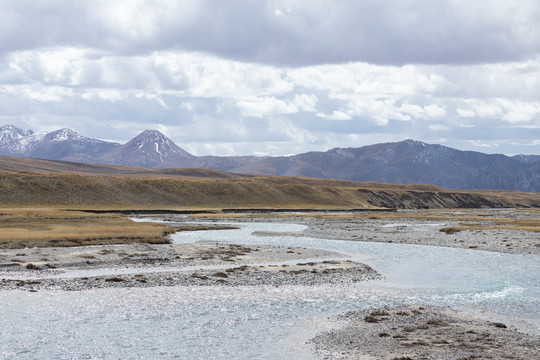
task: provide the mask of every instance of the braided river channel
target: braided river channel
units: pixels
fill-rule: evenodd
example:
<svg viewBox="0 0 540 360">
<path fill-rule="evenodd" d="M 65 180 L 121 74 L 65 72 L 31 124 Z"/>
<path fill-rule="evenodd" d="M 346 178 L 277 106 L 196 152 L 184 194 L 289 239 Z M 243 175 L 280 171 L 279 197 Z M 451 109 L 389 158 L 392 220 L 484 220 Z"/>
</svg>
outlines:
<svg viewBox="0 0 540 360">
<path fill-rule="evenodd" d="M 353 261 L 366 263 L 383 275 L 384 279 L 342 285 L 229 287 L 222 286 L 125 288 L 76 291 L 0 291 L 0 358 L 8 359 L 313 359 L 314 355 L 307 341 L 318 333 L 336 325 L 327 318 L 334 314 L 371 307 L 402 304 L 426 304 L 452 307 L 470 315 L 503 321 L 531 332 L 540 333 L 540 255 L 516 255 L 465 249 L 384 243 L 327 240 L 299 236 L 306 226 L 280 223 L 238 223 L 239 230 L 199 231 L 173 234 L 174 242 L 193 242 L 205 240 L 243 244 L 262 244 L 311 248 L 335 251 L 351 257 Z M 258 236 L 253 232 L 265 232 L 265 236 Z"/>
</svg>

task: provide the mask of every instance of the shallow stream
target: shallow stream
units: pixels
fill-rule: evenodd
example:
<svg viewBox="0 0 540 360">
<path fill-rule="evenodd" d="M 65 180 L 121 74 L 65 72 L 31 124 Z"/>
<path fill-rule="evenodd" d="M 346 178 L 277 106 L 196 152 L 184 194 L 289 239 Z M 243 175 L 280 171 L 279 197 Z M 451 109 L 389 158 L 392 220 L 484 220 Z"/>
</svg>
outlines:
<svg viewBox="0 0 540 360">
<path fill-rule="evenodd" d="M 338 251 L 370 265 L 385 276 L 386 280 L 339 286 L 231 287 L 178 287 L 103 289 L 79 292 L 45 291 L 34 293 L 15 291 L 0 291 L 0 357 L 8 359 L 119 359 L 168 358 L 191 359 L 313 359 L 305 341 L 332 324 L 325 319 L 332 314 L 369 307 L 408 303 L 423 303 L 456 307 L 468 312 L 482 311 L 486 317 L 496 314 L 497 320 L 507 320 L 540 333 L 540 256 L 504 254 L 439 247 L 325 240 L 293 236 L 253 236 L 253 231 L 274 232 L 302 231 L 305 226 L 273 223 L 240 223 L 241 229 L 197 232 L 184 232 L 173 235 L 176 242 L 190 242 L 204 240 L 227 241 L 245 244 L 264 244 L 305 247 Z"/>
</svg>

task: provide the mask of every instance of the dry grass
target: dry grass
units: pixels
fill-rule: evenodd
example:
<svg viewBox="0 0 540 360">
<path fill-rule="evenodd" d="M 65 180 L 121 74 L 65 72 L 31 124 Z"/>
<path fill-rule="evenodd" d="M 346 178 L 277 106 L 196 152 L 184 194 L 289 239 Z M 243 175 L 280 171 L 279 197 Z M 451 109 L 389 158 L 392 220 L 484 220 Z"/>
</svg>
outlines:
<svg viewBox="0 0 540 360">
<path fill-rule="evenodd" d="M 452 234 L 461 231 L 475 231 L 502 229 L 520 231 L 540 232 L 540 220 L 533 223 L 527 224 L 529 223 L 524 224 L 518 220 L 507 219 L 506 221 L 497 221 L 493 223 L 488 222 L 486 223 L 477 223 L 471 224 L 463 223 L 458 226 L 446 227 L 439 230 L 448 234 Z"/>
<path fill-rule="evenodd" d="M 453 191 L 427 185 L 398 185 L 296 177 L 258 176 L 246 176 L 202 169 L 175 169 L 163 170 L 89 164 L 77 164 L 31 159 L 7 158 L 0 157 L 0 207 L 56 207 L 76 209 L 170 209 L 270 208 L 313 209 L 338 208 L 354 208 L 371 209 L 379 207 L 401 208 L 514 207 L 540 207 L 540 194 L 499 191 Z"/>
<path fill-rule="evenodd" d="M 52 210 L 41 209 L 43 210 L 8 210 L 0 211 L 0 248 L 15 248 L 61 246 L 71 246 L 131 243 L 137 242 L 152 243 L 169 243 L 166 235 L 177 230 L 160 224 L 150 223 L 136 223 L 119 214 L 96 214 L 70 211 Z"/>
<path fill-rule="evenodd" d="M 343 187 L 339 181 L 332 185 L 332 181 L 311 179 L 262 177 L 217 179 L 197 178 L 123 178 L 112 176 L 96 176 L 65 174 L 37 174 L 0 172 L 0 204 L 6 207 L 25 206 L 58 207 L 80 209 L 122 209 L 178 209 L 254 207 L 284 208 L 289 207 L 323 208 L 328 207 L 372 207 L 366 201 L 364 196 L 356 191 L 355 187 Z"/>
</svg>

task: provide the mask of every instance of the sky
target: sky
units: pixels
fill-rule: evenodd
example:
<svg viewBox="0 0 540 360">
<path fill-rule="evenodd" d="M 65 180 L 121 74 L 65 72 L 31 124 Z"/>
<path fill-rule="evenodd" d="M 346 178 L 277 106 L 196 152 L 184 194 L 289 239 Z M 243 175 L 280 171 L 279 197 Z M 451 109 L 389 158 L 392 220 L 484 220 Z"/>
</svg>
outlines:
<svg viewBox="0 0 540 360">
<path fill-rule="evenodd" d="M 145 129 L 157 129 L 193 155 L 241 155 L 276 156 L 413 139 L 461 149 L 504 154 L 540 154 L 540 0 L 192 0 L 173 1 L 163 0 L 1 0 L 0 5 L 0 125 L 11 124 L 26 130 L 51 131 L 66 127 L 92 138 L 125 143 Z"/>
</svg>

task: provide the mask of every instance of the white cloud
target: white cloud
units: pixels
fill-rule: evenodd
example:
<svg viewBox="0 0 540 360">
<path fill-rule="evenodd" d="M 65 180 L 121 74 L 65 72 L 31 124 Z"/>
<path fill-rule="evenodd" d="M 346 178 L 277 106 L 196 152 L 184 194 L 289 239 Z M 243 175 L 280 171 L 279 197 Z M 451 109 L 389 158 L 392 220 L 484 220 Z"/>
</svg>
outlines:
<svg viewBox="0 0 540 360">
<path fill-rule="evenodd" d="M 192 112 L 194 111 L 194 107 L 193 103 L 189 102 L 184 102 L 180 104 L 180 107 L 190 112 Z"/>
<path fill-rule="evenodd" d="M 424 108 L 415 104 L 405 103 L 400 106 L 399 111 L 408 115 L 414 118 L 423 118 L 425 112 Z"/>
<path fill-rule="evenodd" d="M 81 97 L 85 100 L 91 101 L 94 100 L 103 100 L 111 102 L 116 102 L 124 99 L 126 94 L 117 90 L 111 89 L 97 89 L 95 90 L 89 91 L 82 94 Z"/>
<path fill-rule="evenodd" d="M 472 2 L 415 0 L 398 2 L 353 0 L 326 1 L 268 0 L 258 2 L 206 0 L 131 0 L 79 2 L 59 0 L 32 2 L 0 1 L 0 54 L 0 107 L 3 117 L 38 130 L 75 126 L 77 131 L 98 137 L 122 139 L 147 127 L 160 127 L 182 144 L 203 153 L 214 150 L 237 154 L 275 152 L 290 153 L 336 146 L 356 146 L 411 137 L 421 140 L 433 138 L 432 132 L 445 131 L 446 145 L 463 144 L 477 136 L 478 145 L 496 143 L 514 154 L 540 138 L 540 35 L 540 2 L 528 0 L 514 2 L 485 0 Z"/>
<path fill-rule="evenodd" d="M 476 101 L 472 106 L 473 109 L 478 116 L 484 118 L 501 118 L 503 115 L 503 111 L 501 107 L 497 104 L 493 102 L 483 101 Z"/>
<path fill-rule="evenodd" d="M 503 115 L 502 120 L 508 122 L 512 124 L 525 124 L 529 123 L 535 119 L 540 126 L 540 102 L 530 103 L 519 101 L 513 101 L 506 99 L 499 99 L 498 101 L 502 106 L 505 110 L 505 114 Z"/>
<path fill-rule="evenodd" d="M 445 108 L 436 104 L 432 104 L 424 106 L 420 106 L 415 104 L 405 103 L 399 107 L 398 111 L 403 113 L 403 119 L 438 119 L 443 118 L 446 114 Z"/>
<path fill-rule="evenodd" d="M 301 68 L 279 68 L 263 65 L 242 63 L 197 53 L 161 52 L 146 56 L 122 57 L 68 48 L 63 49 L 30 51 L 13 53 L 0 64 L 0 78 L 11 80 L 0 86 L 0 93 L 18 101 L 4 101 L 6 114 L 18 114 L 22 117 L 32 116 L 28 109 L 40 113 L 48 113 L 60 119 L 68 113 L 99 121 L 103 116 L 106 122 L 112 119 L 145 123 L 154 118 L 165 126 L 181 125 L 194 121 L 204 121 L 208 127 L 215 127 L 215 122 L 225 118 L 246 117 L 255 119 L 295 116 L 297 120 L 289 120 L 305 132 L 315 134 L 317 122 L 303 120 L 312 115 L 323 120 L 349 120 L 348 126 L 339 126 L 339 131 L 365 131 L 367 123 L 386 128 L 393 121 L 409 122 L 418 129 L 410 131 L 414 135 L 443 128 L 444 124 L 424 124 L 423 120 L 453 121 L 456 115 L 462 120 L 454 125 L 474 128 L 477 121 L 489 119 L 494 130 L 503 124 L 538 126 L 538 102 L 532 101 L 529 92 L 517 98 L 505 97 L 505 84 L 525 86 L 533 92 L 538 84 L 534 75 L 540 74 L 540 59 L 520 64 L 513 63 L 482 67 L 417 66 L 389 67 L 358 63 L 316 66 Z M 73 109 L 63 114 L 45 104 L 52 102 L 63 103 L 62 108 Z M 473 89 L 464 79 L 474 71 L 479 74 Z M 428 89 L 421 83 L 431 78 L 437 85 Z M 485 99 L 486 90 L 500 96 Z M 498 76 L 488 77 L 492 68 Z M 246 132 L 255 132 L 257 128 L 248 128 Z M 454 97 L 455 92 L 466 96 Z M 136 99 L 146 100 L 137 104 Z M 31 106 L 23 103 L 34 101 Z M 55 55 L 60 60 L 55 64 Z"/>
<path fill-rule="evenodd" d="M 451 129 L 452 128 L 446 125 L 438 124 L 431 124 L 428 126 L 429 130 L 436 131 L 446 131 Z"/>
<path fill-rule="evenodd" d="M 298 107 L 298 109 L 307 112 L 313 112 L 317 111 L 317 106 L 318 100 L 316 96 L 312 94 L 313 95 L 300 94 L 296 94 L 294 97 L 293 101 L 294 105 Z"/>
<path fill-rule="evenodd" d="M 411 119 L 408 115 L 402 113 L 396 106 L 396 102 L 394 98 L 383 99 L 373 98 L 365 96 L 354 96 L 349 99 L 347 113 L 352 116 L 370 120 L 381 126 L 388 124 L 390 120 L 407 121 Z"/>
<path fill-rule="evenodd" d="M 57 86 L 44 86 L 40 84 L 36 84 L 32 86 L 28 85 L 10 85 L 0 86 L 0 93 L 12 98 L 21 99 L 28 101 L 36 100 L 40 103 L 56 103 L 61 101 L 67 97 L 73 96 L 73 92 L 71 89 Z"/>
<path fill-rule="evenodd" d="M 292 114 L 299 111 L 298 107 L 294 104 L 269 96 L 263 96 L 261 97 L 247 97 L 236 102 L 236 106 L 240 111 L 241 114 L 248 116 L 262 117 L 267 115 L 286 114 Z"/>
<path fill-rule="evenodd" d="M 446 114 L 446 110 L 442 107 L 438 105 L 434 104 L 430 104 L 432 105 L 425 106 L 424 109 L 425 113 L 428 118 L 441 118 L 445 116 Z"/>
<path fill-rule="evenodd" d="M 327 114 L 320 112 L 316 114 L 317 117 L 324 118 L 330 120 L 339 120 L 337 121 L 350 120 L 351 118 L 352 117 L 342 111 L 334 110 L 331 114 Z"/>
<path fill-rule="evenodd" d="M 476 112 L 470 109 L 461 108 L 457 108 L 456 111 L 459 116 L 465 118 L 472 118 L 476 116 Z"/>
</svg>

